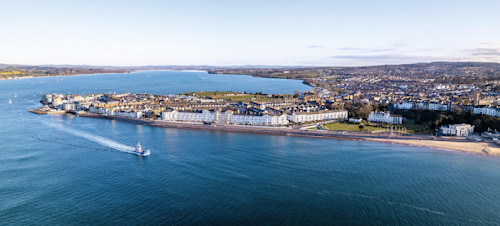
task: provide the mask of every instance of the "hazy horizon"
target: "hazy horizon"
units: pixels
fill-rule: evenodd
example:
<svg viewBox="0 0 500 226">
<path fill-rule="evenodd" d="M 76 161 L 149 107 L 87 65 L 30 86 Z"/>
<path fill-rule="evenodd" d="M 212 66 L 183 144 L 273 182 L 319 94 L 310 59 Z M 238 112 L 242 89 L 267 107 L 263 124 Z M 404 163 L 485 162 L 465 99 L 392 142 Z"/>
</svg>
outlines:
<svg viewBox="0 0 500 226">
<path fill-rule="evenodd" d="M 2 3 L 3 12 L 0 17 L 6 35 L 0 36 L 0 62 L 7 64 L 44 65 L 144 66 L 155 65 L 200 65 L 223 66 L 260 65 L 298 66 L 362 66 L 396 64 L 423 63 L 440 61 L 467 62 L 500 62 L 500 2 L 491 0 L 470 1 L 423 1 L 415 2 L 383 1 L 379 2 L 365 1 L 348 2 L 340 1 L 261 1 L 243 2 L 221 1 L 187 1 L 183 2 L 163 1 L 85 1 L 69 2 L 57 0 L 41 2 L 37 1 L 21 0 Z"/>
<path fill-rule="evenodd" d="M 79 64 L 6 64 L 0 61 L 0 65 L 4 64 L 5 65 L 36 66 L 41 67 L 106 67 L 129 68 L 140 67 L 210 67 L 233 68 L 250 68 L 248 69 L 257 68 L 303 68 L 326 67 L 358 67 L 381 66 L 408 65 L 417 64 L 447 63 L 487 63 L 500 64 L 499 62 L 494 62 L 488 61 L 484 62 L 474 61 L 433 61 L 431 62 L 419 62 L 411 63 L 389 64 L 391 63 L 384 64 L 362 65 L 352 65 L 348 66 L 332 65 L 237 65 L 239 64 L 231 65 L 216 65 L 198 64 L 184 65 L 176 64 L 168 65 L 170 64 L 158 65 L 101 65 Z"/>
</svg>

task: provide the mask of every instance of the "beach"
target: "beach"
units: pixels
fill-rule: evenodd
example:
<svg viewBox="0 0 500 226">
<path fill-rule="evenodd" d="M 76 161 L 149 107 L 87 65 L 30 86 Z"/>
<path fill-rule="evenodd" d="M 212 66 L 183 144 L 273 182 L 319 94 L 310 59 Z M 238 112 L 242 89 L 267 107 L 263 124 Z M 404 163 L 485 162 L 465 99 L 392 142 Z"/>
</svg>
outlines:
<svg viewBox="0 0 500 226">
<path fill-rule="evenodd" d="M 441 139 L 435 140 L 414 138 L 412 139 L 402 139 L 397 137 L 389 139 L 375 138 L 366 138 L 366 140 L 374 141 L 379 142 L 385 142 L 417 146 L 429 147 L 433 148 L 467 152 L 495 156 L 500 156 L 500 148 L 497 144 L 490 142 L 477 142 L 465 140 L 453 139 L 447 139 L 449 140 Z"/>
</svg>

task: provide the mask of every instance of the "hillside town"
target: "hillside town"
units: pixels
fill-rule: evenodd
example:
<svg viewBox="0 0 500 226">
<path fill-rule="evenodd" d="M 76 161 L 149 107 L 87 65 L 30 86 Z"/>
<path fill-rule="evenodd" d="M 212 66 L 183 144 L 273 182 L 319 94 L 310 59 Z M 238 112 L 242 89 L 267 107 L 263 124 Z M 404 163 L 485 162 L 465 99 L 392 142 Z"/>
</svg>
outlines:
<svg viewBox="0 0 500 226">
<path fill-rule="evenodd" d="M 500 113 L 495 108 L 500 102 L 500 63 L 469 63 L 447 62 L 400 65 L 391 65 L 356 67 L 301 68 L 269 69 L 213 69 L 208 71 L 212 73 L 236 73 L 249 74 L 260 77 L 269 77 L 303 79 L 304 83 L 312 85 L 314 93 L 323 98 L 333 99 L 340 104 L 348 102 L 360 102 L 392 105 L 400 109 L 416 109 L 452 111 L 454 108 L 458 107 L 465 111 L 472 110 L 479 114 L 487 114 L 497 117 Z"/>
<path fill-rule="evenodd" d="M 429 112 L 436 116 L 440 114 L 448 118 L 455 118 L 449 122 L 458 124 L 465 123 L 474 124 L 476 132 L 481 132 L 489 129 L 500 130 L 500 123 L 498 119 L 500 113 L 500 64 L 496 63 L 461 62 L 436 62 L 430 63 L 352 67 L 295 68 L 271 68 L 253 69 L 237 68 L 227 69 L 223 68 L 208 70 L 211 73 L 247 74 L 259 77 L 265 77 L 295 79 L 301 79 L 304 83 L 314 86 L 312 90 L 303 94 L 326 100 L 330 103 L 334 109 L 349 109 L 349 116 L 357 120 L 361 118 L 368 118 L 370 111 L 387 111 L 391 113 L 401 114 L 403 119 L 414 119 L 420 123 L 421 116 Z M 443 122 L 430 122 L 433 117 L 428 117 L 429 130 L 442 126 Z"/>
</svg>

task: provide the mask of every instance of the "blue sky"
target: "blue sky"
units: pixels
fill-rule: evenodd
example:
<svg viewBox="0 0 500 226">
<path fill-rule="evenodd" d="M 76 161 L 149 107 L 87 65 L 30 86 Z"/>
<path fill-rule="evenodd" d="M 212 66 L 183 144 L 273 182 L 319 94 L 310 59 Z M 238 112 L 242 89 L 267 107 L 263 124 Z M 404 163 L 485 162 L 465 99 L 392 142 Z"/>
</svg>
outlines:
<svg viewBox="0 0 500 226">
<path fill-rule="evenodd" d="M 448 0 L 392 1 L 385 0 L 373 1 L 271 1 L 254 0 L 250 1 L 146 1 L 109 0 L 55 1 L 48 0 L 40 1 L 13 0 L 0 2 L 0 23 L 2 27 L 0 37 L 0 63 L 25 64 L 76 64 L 109 65 L 281 65 L 349 66 L 443 61 L 479 61 L 500 62 L 500 1 L 495 0 L 455 1 Z"/>
</svg>

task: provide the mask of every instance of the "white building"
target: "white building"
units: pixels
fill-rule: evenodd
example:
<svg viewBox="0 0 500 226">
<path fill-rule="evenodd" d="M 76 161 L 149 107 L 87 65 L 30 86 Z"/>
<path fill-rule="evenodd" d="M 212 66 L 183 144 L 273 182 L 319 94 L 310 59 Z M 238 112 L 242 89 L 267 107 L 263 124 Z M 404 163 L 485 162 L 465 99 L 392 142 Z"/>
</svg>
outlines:
<svg viewBox="0 0 500 226">
<path fill-rule="evenodd" d="M 440 84 L 438 85 L 437 86 L 436 84 L 435 89 L 439 90 L 444 89 L 450 89 L 450 85 L 446 85 Z"/>
<path fill-rule="evenodd" d="M 482 107 L 475 107 L 473 110 L 474 113 L 477 114 L 482 114 L 489 115 L 495 117 L 500 117 L 500 108 Z"/>
<path fill-rule="evenodd" d="M 413 102 L 403 102 L 401 103 L 395 103 L 393 104 L 394 108 L 399 109 L 407 109 L 405 110 L 413 109 L 415 105 L 415 103 Z"/>
<path fill-rule="evenodd" d="M 439 103 L 428 103 L 428 107 L 427 108 L 428 110 L 443 111 L 447 111 L 448 109 L 448 105 L 443 104 Z"/>
<path fill-rule="evenodd" d="M 70 110 L 76 110 L 76 105 L 73 103 L 67 103 L 63 104 L 63 110 L 69 111 Z"/>
<path fill-rule="evenodd" d="M 196 122 L 200 122 L 204 121 L 203 118 L 203 113 L 201 112 L 189 112 L 181 111 L 173 110 L 175 111 L 166 112 L 162 112 L 162 117 L 161 115 L 162 120 L 169 121 L 179 121 Z"/>
<path fill-rule="evenodd" d="M 300 112 L 298 113 L 294 112 L 290 115 L 286 118 L 290 121 L 297 123 L 301 123 L 314 121 L 333 120 L 344 120 L 348 118 L 348 112 L 346 111 L 326 111 L 324 112 L 314 112 L 310 113 L 304 112 Z"/>
<path fill-rule="evenodd" d="M 107 108 L 101 107 L 89 106 L 89 112 L 91 113 L 104 115 L 115 116 L 127 117 L 128 118 L 141 119 L 143 115 L 143 112 L 141 111 L 115 111 L 114 108 Z"/>
<path fill-rule="evenodd" d="M 369 115 L 369 116 L 367 120 L 369 122 L 378 122 L 387 123 L 398 124 L 402 124 L 402 121 L 403 117 L 399 115 L 392 115 L 388 112 L 386 112 L 372 111 Z"/>
<path fill-rule="evenodd" d="M 236 124 L 241 124 L 262 125 L 285 125 L 289 123 L 289 122 L 286 115 L 276 116 L 264 115 L 260 116 L 256 115 L 245 115 L 235 114 L 231 116 L 231 121 L 229 122 Z"/>
<path fill-rule="evenodd" d="M 394 103 L 393 106 L 396 109 L 401 109 L 405 110 L 414 109 L 430 110 L 441 111 L 446 111 L 450 110 L 448 105 L 434 102 L 421 102 L 415 103 L 417 102 L 408 101 L 410 102 Z"/>
<path fill-rule="evenodd" d="M 125 117 L 129 118 L 140 119 L 142 118 L 142 113 L 141 111 L 137 112 L 124 112 L 126 111 L 115 112 L 112 110 L 107 111 L 111 114 L 108 115 L 113 115 Z"/>
<path fill-rule="evenodd" d="M 440 132 L 442 135 L 449 136 L 458 136 L 462 137 L 472 135 L 474 131 L 474 126 L 467 124 L 452 124 L 454 125 L 449 125 L 441 126 L 440 128 Z"/>
<path fill-rule="evenodd" d="M 262 125 L 285 125 L 289 123 L 286 115 L 270 115 L 266 114 L 262 115 L 253 115 L 235 114 L 229 110 L 224 112 L 211 110 L 204 110 L 201 112 L 180 112 L 175 110 L 168 112 L 162 112 L 161 119 L 165 121 L 171 121 L 194 122 L 211 122 L 223 124 L 239 124 Z"/>
</svg>

